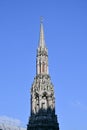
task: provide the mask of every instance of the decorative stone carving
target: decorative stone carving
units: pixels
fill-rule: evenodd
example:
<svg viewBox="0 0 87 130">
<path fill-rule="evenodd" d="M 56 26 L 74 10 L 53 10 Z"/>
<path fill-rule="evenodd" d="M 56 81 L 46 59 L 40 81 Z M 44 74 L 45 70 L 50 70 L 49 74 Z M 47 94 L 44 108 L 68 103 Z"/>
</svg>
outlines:
<svg viewBox="0 0 87 130">
<path fill-rule="evenodd" d="M 55 114 L 55 102 L 54 89 L 53 85 L 51 81 L 51 79 L 48 73 L 48 51 L 45 45 L 44 35 L 43 30 L 43 26 L 41 22 L 40 37 L 40 42 L 39 46 L 37 50 L 36 67 L 36 75 L 34 79 L 34 81 L 31 88 L 31 115 L 29 119 L 29 122 L 27 126 L 27 130 L 59 130 L 59 124 L 57 122 L 57 116 Z"/>
</svg>

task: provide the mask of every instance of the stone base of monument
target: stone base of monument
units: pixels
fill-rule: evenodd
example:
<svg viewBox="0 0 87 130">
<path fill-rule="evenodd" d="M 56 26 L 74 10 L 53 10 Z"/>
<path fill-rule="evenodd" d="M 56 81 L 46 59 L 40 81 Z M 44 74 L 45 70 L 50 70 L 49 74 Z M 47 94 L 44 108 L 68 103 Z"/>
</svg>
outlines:
<svg viewBox="0 0 87 130">
<path fill-rule="evenodd" d="M 38 113 L 34 114 L 31 115 L 29 119 L 29 122 L 27 126 L 27 130 L 59 130 L 59 125 L 57 119 L 57 115 L 55 115 L 55 113 L 53 111 L 49 110 L 40 110 Z"/>
</svg>

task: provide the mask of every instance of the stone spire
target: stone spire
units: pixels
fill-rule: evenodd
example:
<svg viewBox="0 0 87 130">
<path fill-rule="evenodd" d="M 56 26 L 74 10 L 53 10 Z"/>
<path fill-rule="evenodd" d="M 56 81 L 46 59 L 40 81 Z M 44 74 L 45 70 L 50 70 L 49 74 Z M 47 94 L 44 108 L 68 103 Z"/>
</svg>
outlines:
<svg viewBox="0 0 87 130">
<path fill-rule="evenodd" d="M 43 26 L 43 18 L 41 16 L 40 23 L 40 36 L 39 43 L 39 47 L 44 48 L 45 46 L 44 31 Z"/>
<path fill-rule="evenodd" d="M 33 82 L 31 89 L 31 114 L 29 118 L 29 121 L 27 126 L 27 130 L 59 130 L 59 124 L 57 120 L 57 115 L 55 113 L 55 103 L 54 88 L 53 84 L 52 84 L 50 76 L 48 72 L 48 51 L 45 44 L 44 36 L 43 25 L 42 21 L 41 19 L 40 28 L 40 34 L 39 45 L 37 49 L 36 64 L 36 75 Z"/>
<path fill-rule="evenodd" d="M 45 44 L 44 34 L 43 23 L 41 19 L 40 26 L 40 34 L 39 45 L 37 51 L 36 65 L 36 75 L 40 74 L 44 75 L 42 74 L 48 74 L 48 51 Z"/>
</svg>

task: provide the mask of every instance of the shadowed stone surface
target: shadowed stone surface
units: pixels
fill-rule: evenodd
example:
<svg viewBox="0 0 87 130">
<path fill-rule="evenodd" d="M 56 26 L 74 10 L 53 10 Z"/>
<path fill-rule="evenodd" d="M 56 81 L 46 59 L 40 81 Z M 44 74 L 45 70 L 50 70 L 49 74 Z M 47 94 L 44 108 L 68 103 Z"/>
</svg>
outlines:
<svg viewBox="0 0 87 130">
<path fill-rule="evenodd" d="M 27 127 L 28 130 L 59 130 L 59 124 L 57 122 L 57 116 L 55 114 L 54 109 L 53 111 L 49 108 L 46 110 L 43 109 L 39 110 L 40 111 L 36 114 L 32 114 L 32 115 L 29 120 L 29 123 Z"/>
<path fill-rule="evenodd" d="M 48 69 L 48 51 L 45 44 L 44 36 L 43 25 L 41 21 L 40 30 L 40 35 L 39 46 L 37 50 L 36 65 L 36 75 L 34 79 L 34 81 L 31 88 L 31 113 L 27 127 L 27 130 L 59 130 L 59 125 L 57 119 L 57 115 L 55 113 L 55 103 L 54 88 L 53 84 L 52 84 Z"/>
</svg>

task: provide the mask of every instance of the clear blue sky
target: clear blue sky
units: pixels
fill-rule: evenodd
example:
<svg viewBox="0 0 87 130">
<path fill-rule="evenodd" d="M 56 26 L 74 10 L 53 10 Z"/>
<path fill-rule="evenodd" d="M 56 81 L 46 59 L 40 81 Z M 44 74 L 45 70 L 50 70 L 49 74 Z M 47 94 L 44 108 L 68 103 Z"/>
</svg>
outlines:
<svg viewBox="0 0 87 130">
<path fill-rule="evenodd" d="M 48 49 L 49 57 L 49 69 L 52 81 L 54 85 L 56 101 L 56 113 L 57 113 L 60 126 L 60 130 L 87 130 L 87 0 L 0 0 L 0 116 L 6 116 L 14 118 L 21 120 L 26 127 L 30 113 L 30 90 L 34 77 L 36 73 L 36 49 L 38 45 L 39 38 L 40 20 L 40 16 L 44 16 L 44 28 L 46 44 Z"/>
</svg>

